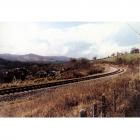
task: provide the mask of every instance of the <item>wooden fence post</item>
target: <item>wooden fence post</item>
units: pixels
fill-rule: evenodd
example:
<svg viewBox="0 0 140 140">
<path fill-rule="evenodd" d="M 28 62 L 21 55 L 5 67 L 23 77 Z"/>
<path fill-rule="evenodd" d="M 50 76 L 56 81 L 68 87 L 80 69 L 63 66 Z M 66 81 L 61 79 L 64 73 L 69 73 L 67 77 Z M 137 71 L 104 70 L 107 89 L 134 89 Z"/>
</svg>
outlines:
<svg viewBox="0 0 140 140">
<path fill-rule="evenodd" d="M 116 112 L 116 94 L 114 89 L 113 96 L 113 111 Z"/>
<path fill-rule="evenodd" d="M 127 117 L 127 112 L 128 111 L 124 110 L 124 117 Z"/>
<path fill-rule="evenodd" d="M 124 97 L 126 97 L 126 93 L 127 87 L 128 86 L 126 82 L 124 85 Z"/>
<path fill-rule="evenodd" d="M 136 90 L 139 90 L 140 88 L 139 89 L 140 85 L 140 81 L 136 80 L 135 81 L 135 86 Z"/>
<path fill-rule="evenodd" d="M 102 107 L 101 105 L 102 109 L 101 107 L 102 113 L 101 111 L 102 117 L 106 117 L 106 98 L 104 94 L 102 96 Z"/>
<path fill-rule="evenodd" d="M 93 117 L 97 117 L 97 104 L 95 102 L 93 105 Z"/>
<path fill-rule="evenodd" d="M 81 109 L 80 112 L 80 117 L 87 117 L 87 111 L 85 109 Z"/>
</svg>

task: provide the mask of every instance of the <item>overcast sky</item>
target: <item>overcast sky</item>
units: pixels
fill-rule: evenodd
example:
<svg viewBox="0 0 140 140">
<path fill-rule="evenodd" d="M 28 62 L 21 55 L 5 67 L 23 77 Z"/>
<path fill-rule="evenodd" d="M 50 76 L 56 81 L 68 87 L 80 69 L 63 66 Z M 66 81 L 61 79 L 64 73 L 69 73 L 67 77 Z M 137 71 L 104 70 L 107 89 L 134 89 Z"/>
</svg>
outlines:
<svg viewBox="0 0 140 140">
<path fill-rule="evenodd" d="M 12 22 L 1 23 L 0 24 L 0 53 L 23 54 L 33 53 L 35 54 L 51 56 L 57 56 L 80 57 L 84 57 L 91 58 L 95 56 L 100 57 L 104 57 L 118 51 L 129 51 L 133 47 L 140 47 L 140 35 L 135 32 L 140 32 L 140 23 L 129 23 L 129 26 L 127 23 L 115 22 L 76 22 L 38 22 L 30 23 L 16 22 L 18 23 Z"/>
</svg>

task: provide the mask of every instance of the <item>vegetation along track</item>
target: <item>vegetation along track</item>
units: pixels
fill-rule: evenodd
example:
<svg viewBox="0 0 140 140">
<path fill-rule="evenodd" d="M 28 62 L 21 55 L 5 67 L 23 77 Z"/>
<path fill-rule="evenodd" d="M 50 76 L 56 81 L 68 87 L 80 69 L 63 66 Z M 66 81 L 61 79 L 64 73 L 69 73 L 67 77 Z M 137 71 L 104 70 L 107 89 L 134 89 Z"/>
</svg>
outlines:
<svg viewBox="0 0 140 140">
<path fill-rule="evenodd" d="M 56 87 L 62 85 L 64 85 L 72 83 L 79 82 L 87 80 L 95 79 L 104 77 L 118 74 L 122 73 L 126 70 L 124 69 L 116 69 L 110 72 L 107 72 L 105 73 L 92 75 L 79 78 L 75 78 L 66 80 L 56 81 L 58 82 L 46 83 L 36 85 L 32 85 L 21 87 L 16 87 L 4 89 L 0 89 L 0 95 L 6 95 L 12 93 L 16 93 L 23 92 L 27 91 L 40 89 L 43 88 L 52 87 Z"/>
</svg>

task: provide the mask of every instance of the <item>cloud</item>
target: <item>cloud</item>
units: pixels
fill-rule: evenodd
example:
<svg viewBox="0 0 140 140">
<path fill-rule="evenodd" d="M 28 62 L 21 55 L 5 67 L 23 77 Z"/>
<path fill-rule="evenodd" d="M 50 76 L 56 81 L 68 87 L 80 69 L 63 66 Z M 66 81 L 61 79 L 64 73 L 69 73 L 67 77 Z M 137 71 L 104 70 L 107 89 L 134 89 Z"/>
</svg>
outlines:
<svg viewBox="0 0 140 140">
<path fill-rule="evenodd" d="M 121 27 L 117 33 L 112 35 L 108 37 L 108 40 L 112 41 L 113 42 L 114 42 L 120 46 L 130 46 L 140 43 L 140 37 L 135 29 L 132 28 L 134 27 L 129 27 L 129 25 L 125 25 Z M 136 24 L 135 27 L 136 28 L 137 28 Z M 140 30 L 140 25 L 139 28 Z"/>
<path fill-rule="evenodd" d="M 91 51 L 92 49 L 92 44 L 87 42 L 81 41 L 77 41 L 73 42 L 69 42 L 65 44 L 64 43 L 65 48 L 68 48 L 67 54 L 65 55 L 73 57 L 78 57 L 76 58 L 83 56 L 83 57 L 87 57 Z"/>
<path fill-rule="evenodd" d="M 124 23 L 112 22 L 91 23 L 81 22 L 72 22 L 68 23 L 64 22 L 56 23 L 22 23 L 18 22 L 14 23 L 7 22 L 9 23 L 0 23 L 0 53 L 8 53 L 21 54 L 34 53 L 42 55 L 56 55 L 60 56 L 63 55 L 71 57 L 86 57 L 91 58 L 95 56 L 102 57 L 107 56 L 114 52 L 130 50 L 130 48 L 136 45 L 140 44 L 140 39 L 133 30 Z M 134 24 L 133 22 L 133 27 L 136 27 L 136 30 L 140 30 L 140 23 Z"/>
</svg>

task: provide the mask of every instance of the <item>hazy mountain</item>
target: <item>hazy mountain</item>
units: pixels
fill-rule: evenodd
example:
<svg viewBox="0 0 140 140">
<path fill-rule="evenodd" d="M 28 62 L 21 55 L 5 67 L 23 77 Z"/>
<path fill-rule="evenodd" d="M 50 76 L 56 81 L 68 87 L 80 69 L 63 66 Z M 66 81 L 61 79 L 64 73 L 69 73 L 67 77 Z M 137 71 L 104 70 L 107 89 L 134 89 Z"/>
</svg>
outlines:
<svg viewBox="0 0 140 140">
<path fill-rule="evenodd" d="M 19 55 L 9 54 L 0 54 L 0 58 L 1 58 L 5 60 L 12 61 L 27 62 L 35 62 L 40 63 L 55 62 L 64 62 L 69 61 L 70 58 L 63 56 L 42 56 L 34 54 Z"/>
</svg>

